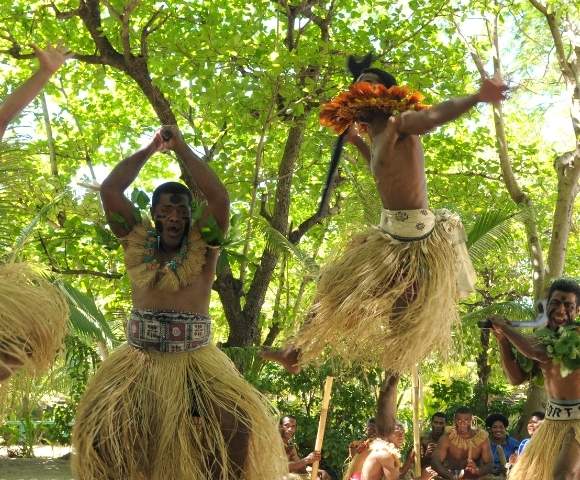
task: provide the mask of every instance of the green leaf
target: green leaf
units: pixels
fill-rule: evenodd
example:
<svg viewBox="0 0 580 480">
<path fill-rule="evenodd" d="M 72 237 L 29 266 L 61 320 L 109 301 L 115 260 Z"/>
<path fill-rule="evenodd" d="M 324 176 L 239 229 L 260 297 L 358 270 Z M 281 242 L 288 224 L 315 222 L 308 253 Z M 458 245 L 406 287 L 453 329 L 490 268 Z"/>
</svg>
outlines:
<svg viewBox="0 0 580 480">
<path fill-rule="evenodd" d="M 70 323 L 73 332 L 80 337 L 93 341 L 100 341 L 111 347 L 118 345 L 120 343 L 113 334 L 109 324 L 104 316 L 97 306 L 94 299 L 91 295 L 82 292 L 68 282 L 59 282 L 58 285 L 65 295 L 69 303 L 70 311 Z"/>
<path fill-rule="evenodd" d="M 135 188 L 131 194 L 131 200 L 134 205 L 140 210 L 144 210 L 148 209 L 150 204 L 150 200 L 147 194 L 142 190 Z"/>
</svg>

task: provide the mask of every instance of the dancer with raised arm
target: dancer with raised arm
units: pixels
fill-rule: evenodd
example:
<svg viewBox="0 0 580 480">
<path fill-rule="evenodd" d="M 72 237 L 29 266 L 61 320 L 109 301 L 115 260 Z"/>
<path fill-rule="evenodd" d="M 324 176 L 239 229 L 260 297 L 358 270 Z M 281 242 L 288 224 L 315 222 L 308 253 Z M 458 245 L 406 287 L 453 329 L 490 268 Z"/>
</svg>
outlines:
<svg viewBox="0 0 580 480">
<path fill-rule="evenodd" d="M 125 253 L 125 261 L 132 288 L 133 309 L 127 324 L 127 342 L 108 357 L 90 383 L 80 403 L 73 433 L 74 469 L 79 480 L 125 479 L 170 480 L 212 479 L 219 480 L 249 480 L 278 479 L 288 472 L 287 462 L 275 420 L 264 398 L 242 378 L 226 355 L 211 343 L 210 297 L 219 250 L 204 240 L 202 230 L 216 225 L 224 234 L 228 227 L 229 203 L 227 191 L 216 175 L 187 145 L 177 127 L 164 127 L 149 144 L 117 165 L 101 185 L 101 198 L 112 231 L 119 237 Z M 192 218 L 192 191 L 181 183 L 170 182 L 160 185 L 153 194 L 151 212 L 153 220 L 138 220 L 133 206 L 123 193 L 136 178 L 144 165 L 154 153 L 163 150 L 174 151 L 206 202 L 203 213 L 199 219 Z"/>
<path fill-rule="evenodd" d="M 445 210 L 434 211 L 429 208 L 423 150 L 419 136 L 457 118 L 479 103 L 499 102 L 504 99 L 506 87 L 499 79 L 485 79 L 478 92 L 465 97 L 452 99 L 430 108 L 423 104 L 421 94 L 405 86 L 398 86 L 393 76 L 383 71 L 350 61 L 351 70 L 357 80 L 350 88 L 322 108 L 321 123 L 332 128 L 357 147 L 369 163 L 383 206 L 379 227 L 354 236 L 347 248 L 323 268 L 318 281 L 316 297 L 308 318 L 299 332 L 281 351 L 264 351 L 263 357 L 280 363 L 291 372 L 296 372 L 325 352 L 343 359 L 371 365 L 379 363 L 389 370 L 397 372 L 408 371 L 435 349 L 444 350 L 449 343 L 451 326 L 458 321 L 456 301 L 473 290 L 475 276 L 465 245 L 465 234 L 459 217 Z M 371 141 L 369 146 L 355 131 L 365 131 Z"/>
<path fill-rule="evenodd" d="M 12 374 L 20 369 L 35 374 L 45 371 L 52 363 L 64 339 L 68 317 L 68 305 L 62 293 L 32 266 L 26 263 L 14 263 L 10 262 L 0 265 L 0 385 L 5 384 Z M 39 65 L 38 70 L 0 104 L 0 143 L 8 125 L 34 98 L 42 89 L 52 76 L 70 56 L 62 45 L 49 46 L 44 49 L 33 46 Z"/>
</svg>

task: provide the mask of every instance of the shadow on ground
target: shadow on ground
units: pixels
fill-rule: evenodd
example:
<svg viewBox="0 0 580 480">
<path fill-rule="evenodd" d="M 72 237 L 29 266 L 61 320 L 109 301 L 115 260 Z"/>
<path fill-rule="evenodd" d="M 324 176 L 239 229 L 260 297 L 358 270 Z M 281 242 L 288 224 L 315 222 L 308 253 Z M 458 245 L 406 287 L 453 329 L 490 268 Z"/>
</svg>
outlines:
<svg viewBox="0 0 580 480">
<path fill-rule="evenodd" d="M 72 480 L 73 478 L 70 470 L 69 459 L 26 458 L 0 458 L 0 480 Z"/>
</svg>

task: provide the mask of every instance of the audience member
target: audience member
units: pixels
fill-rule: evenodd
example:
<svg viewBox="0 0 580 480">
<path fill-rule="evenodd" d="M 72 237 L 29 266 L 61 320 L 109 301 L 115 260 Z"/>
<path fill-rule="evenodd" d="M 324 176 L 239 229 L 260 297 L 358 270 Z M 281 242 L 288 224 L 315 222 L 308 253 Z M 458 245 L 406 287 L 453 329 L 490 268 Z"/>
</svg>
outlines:
<svg viewBox="0 0 580 480">
<path fill-rule="evenodd" d="M 499 413 L 494 413 L 487 416 L 485 423 L 490 435 L 490 443 L 493 460 L 493 467 L 492 474 L 505 477 L 507 460 L 517 451 L 520 442 L 508 435 L 506 430 L 509 425 L 508 418 Z"/>
<path fill-rule="evenodd" d="M 491 473 L 493 465 L 487 431 L 472 427 L 473 415 L 470 409 L 466 407 L 461 407 L 456 410 L 454 417 L 454 426 L 442 435 L 432 457 L 432 466 L 444 480 L 453 480 L 463 474 L 462 478 L 482 478 Z"/>
<path fill-rule="evenodd" d="M 446 415 L 442 412 L 437 412 L 431 416 L 431 430 L 421 436 L 421 466 L 426 467 L 431 466 L 432 459 L 432 455 L 436 447 L 439 440 L 445 431 L 446 421 Z"/>
<path fill-rule="evenodd" d="M 301 458 L 296 446 L 293 442 L 297 427 L 297 422 L 294 416 L 288 415 L 281 418 L 279 425 L 280 432 L 284 445 L 289 464 L 289 470 L 290 474 L 289 479 L 310 478 L 306 467 L 310 467 L 316 461 L 321 461 L 321 452 L 312 452 Z M 319 469 L 318 478 L 321 480 L 332 480 L 329 474 L 325 471 Z"/>
<path fill-rule="evenodd" d="M 517 462 L 517 458 L 523 453 L 527 445 L 538 429 L 543 422 L 545 416 L 544 412 L 538 411 L 532 413 L 527 425 L 527 430 L 530 437 L 522 440 L 516 452 L 511 455 L 509 460 L 510 464 L 514 464 Z"/>
<path fill-rule="evenodd" d="M 349 450 L 349 461 L 358 453 L 368 448 L 368 443 L 377 436 L 377 429 L 376 420 L 373 416 L 367 420 L 365 434 L 365 438 L 360 440 L 355 440 L 350 443 L 348 448 Z"/>
</svg>

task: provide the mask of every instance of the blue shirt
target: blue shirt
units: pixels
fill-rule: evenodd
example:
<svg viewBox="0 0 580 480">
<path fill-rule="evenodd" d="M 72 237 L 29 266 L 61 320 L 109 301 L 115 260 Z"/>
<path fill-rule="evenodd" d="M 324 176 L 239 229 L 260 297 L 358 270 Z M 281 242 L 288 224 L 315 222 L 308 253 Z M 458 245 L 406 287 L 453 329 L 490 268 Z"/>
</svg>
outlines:
<svg viewBox="0 0 580 480">
<path fill-rule="evenodd" d="M 531 438 L 525 438 L 527 439 L 523 439 L 520 444 L 517 451 L 518 456 L 522 454 L 528 443 L 530 442 Z"/>
<path fill-rule="evenodd" d="M 505 445 L 501 445 L 504 451 L 506 460 L 509 460 L 509 458 L 513 453 L 517 452 L 518 448 L 520 444 L 514 437 L 507 436 Z M 505 465 L 500 465 L 500 462 L 498 454 L 498 446 L 499 445 L 490 440 L 492 454 L 493 458 L 494 465 L 503 467 Z"/>
</svg>

